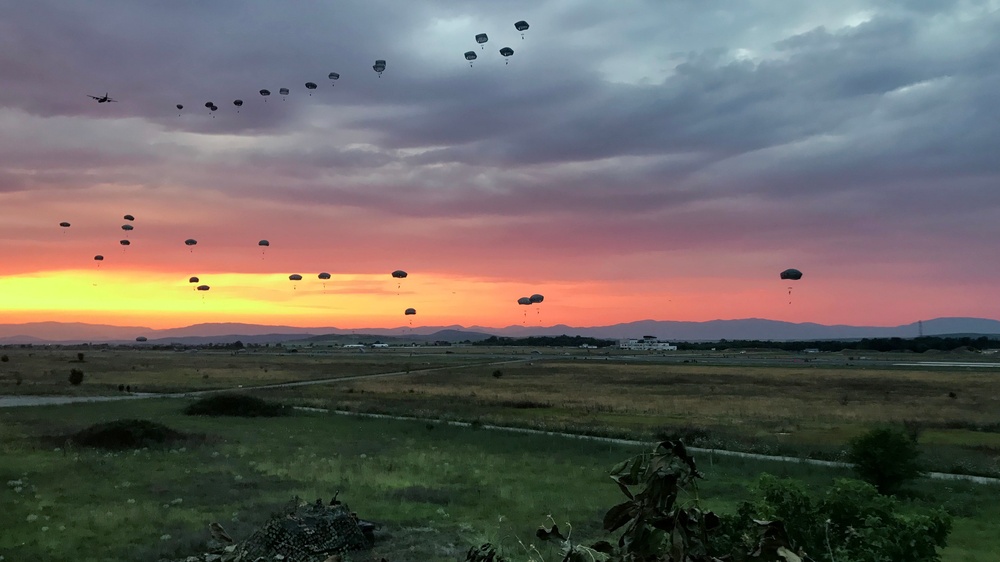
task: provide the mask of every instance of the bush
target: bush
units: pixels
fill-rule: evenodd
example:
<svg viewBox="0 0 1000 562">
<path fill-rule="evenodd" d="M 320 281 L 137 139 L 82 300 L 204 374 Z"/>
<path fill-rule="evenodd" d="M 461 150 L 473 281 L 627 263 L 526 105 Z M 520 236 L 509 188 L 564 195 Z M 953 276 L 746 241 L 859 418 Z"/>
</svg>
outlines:
<svg viewBox="0 0 1000 562">
<path fill-rule="evenodd" d="M 855 470 L 861 479 L 875 486 L 879 493 L 889 495 L 899 492 L 904 484 L 922 474 L 919 458 L 920 453 L 915 442 L 904 433 L 888 428 L 882 428 L 873 430 L 851 441 L 848 453 L 848 462 L 854 464 Z"/>
<path fill-rule="evenodd" d="M 503 372 L 501 370 L 497 369 L 498 370 L 494 370 L 492 374 L 493 377 L 498 379 L 502 377 L 503 376 Z"/>
<path fill-rule="evenodd" d="M 189 436 L 158 423 L 146 420 L 132 419 L 124 419 L 93 425 L 70 436 L 69 441 L 76 445 L 80 446 L 114 450 L 134 449 L 162 446 L 175 442 L 186 440 Z"/>
<path fill-rule="evenodd" d="M 198 400 L 185 408 L 184 413 L 189 415 L 256 417 L 273 417 L 287 415 L 290 409 L 278 403 L 269 402 L 259 398 L 242 394 L 214 394 Z"/>
<path fill-rule="evenodd" d="M 736 516 L 723 516 L 722 530 L 714 544 L 725 550 L 739 545 L 750 530 L 750 522 L 756 519 L 787 521 L 788 538 L 803 549 L 813 560 L 827 562 L 839 561 L 866 562 L 905 560 L 909 562 L 936 562 L 940 559 L 937 550 L 944 547 L 951 528 L 951 517 L 942 510 L 921 514 L 902 514 L 897 499 L 881 495 L 872 485 L 857 480 L 839 479 L 825 493 L 809 493 L 801 482 L 763 475 L 755 489 L 756 500 L 742 504 Z"/>
<path fill-rule="evenodd" d="M 0 362 L 9 362 L 9 358 L 8 355 L 4 354 L 5 355 L 0 355 Z"/>
<path fill-rule="evenodd" d="M 71 384 L 75 386 L 79 385 L 83 382 L 84 374 L 82 370 L 76 369 L 75 368 L 70 370 L 70 374 L 68 379 Z"/>
</svg>

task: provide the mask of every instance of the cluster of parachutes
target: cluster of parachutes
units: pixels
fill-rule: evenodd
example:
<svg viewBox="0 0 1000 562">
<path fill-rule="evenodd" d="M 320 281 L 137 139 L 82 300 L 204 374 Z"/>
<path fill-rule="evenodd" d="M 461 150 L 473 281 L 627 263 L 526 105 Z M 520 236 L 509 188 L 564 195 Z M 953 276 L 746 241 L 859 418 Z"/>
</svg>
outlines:
<svg viewBox="0 0 1000 562">
<path fill-rule="evenodd" d="M 514 50 L 510 47 L 506 46 L 499 49 L 500 55 L 504 57 L 505 65 L 509 63 L 509 58 L 514 55 Z M 524 39 L 524 31 L 529 29 L 529 25 L 526 21 L 522 20 L 514 23 L 514 28 L 521 33 L 521 38 Z M 481 50 L 485 48 L 485 44 L 490 39 L 486 33 L 475 34 L 475 40 L 480 46 Z M 471 68 L 473 63 L 478 57 L 477 53 L 473 50 L 464 52 L 464 57 L 470 64 Z"/>
<path fill-rule="evenodd" d="M 386 68 L 386 59 L 376 59 L 372 67 L 380 78 Z M 504 57 L 505 64 L 509 64 L 509 59 L 515 52 L 509 45 L 499 49 L 499 54 Z M 524 39 L 524 33 L 530 26 L 526 21 L 521 20 L 514 23 L 515 29 L 522 34 L 520 38 Z M 489 39 L 487 33 L 475 34 L 475 39 L 482 50 Z M 214 113 L 219 110 L 219 106 L 210 100 L 203 104 L 214 117 Z M 464 57 L 471 64 L 479 57 L 475 51 L 470 50 L 464 53 Z M 312 97 L 312 91 L 319 88 L 318 83 L 311 81 L 307 81 L 303 85 Z M 340 78 L 340 74 L 336 72 L 329 72 L 327 77 L 332 87 Z M 242 98 L 232 100 L 232 105 L 236 108 L 236 112 L 239 113 L 245 102 Z M 282 96 L 282 102 L 291 92 L 291 88 L 287 87 L 278 88 L 278 94 Z M 272 92 L 268 89 L 260 89 L 258 93 L 266 103 Z M 184 103 L 175 104 L 179 117 L 182 113 L 185 107 Z"/>
</svg>

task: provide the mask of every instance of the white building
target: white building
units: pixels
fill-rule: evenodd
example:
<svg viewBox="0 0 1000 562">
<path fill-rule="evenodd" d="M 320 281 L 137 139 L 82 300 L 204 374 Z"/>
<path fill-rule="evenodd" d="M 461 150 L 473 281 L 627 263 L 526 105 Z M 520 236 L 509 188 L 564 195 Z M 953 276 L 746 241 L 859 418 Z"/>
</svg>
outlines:
<svg viewBox="0 0 1000 562">
<path fill-rule="evenodd" d="M 640 339 L 632 338 L 619 340 L 619 349 L 636 350 L 674 351 L 676 351 L 678 346 L 672 345 L 668 342 L 658 340 L 655 336 L 644 336 Z"/>
</svg>

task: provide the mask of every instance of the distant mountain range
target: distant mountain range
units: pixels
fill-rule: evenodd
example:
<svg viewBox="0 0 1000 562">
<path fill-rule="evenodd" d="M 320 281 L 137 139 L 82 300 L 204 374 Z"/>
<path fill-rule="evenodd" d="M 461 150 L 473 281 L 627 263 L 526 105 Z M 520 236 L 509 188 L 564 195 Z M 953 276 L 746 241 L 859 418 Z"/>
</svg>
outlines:
<svg viewBox="0 0 1000 562">
<path fill-rule="evenodd" d="M 333 341 L 344 342 L 382 338 L 388 341 L 478 341 L 493 336 L 515 337 L 568 335 L 612 339 L 652 336 L 669 341 L 765 340 L 771 341 L 852 339 L 897 337 L 912 338 L 921 335 L 1000 335 L 1000 321 L 980 318 L 938 318 L 926 321 L 891 327 L 824 325 L 812 323 L 793 323 L 762 319 L 717 320 L 701 322 L 662 321 L 646 320 L 598 327 L 542 326 L 510 326 L 502 328 L 452 326 L 377 328 L 350 330 L 333 327 L 299 327 L 232 323 L 208 323 L 168 329 L 154 329 L 138 326 L 116 326 L 96 324 L 47 322 L 16 324 L 0 324 L 0 344 L 89 343 L 128 343 L 140 336 L 148 338 L 148 343 L 172 343 L 191 344 L 243 342 L 248 343 L 272 343 L 296 340 Z"/>
</svg>

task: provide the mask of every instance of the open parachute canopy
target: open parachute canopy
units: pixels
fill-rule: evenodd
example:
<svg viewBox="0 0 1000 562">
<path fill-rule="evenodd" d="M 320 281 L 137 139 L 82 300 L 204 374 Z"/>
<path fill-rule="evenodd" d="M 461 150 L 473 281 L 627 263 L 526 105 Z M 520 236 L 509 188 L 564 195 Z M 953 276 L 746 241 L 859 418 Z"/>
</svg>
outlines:
<svg viewBox="0 0 1000 562">
<path fill-rule="evenodd" d="M 95 255 L 94 258 L 95 261 L 102 261 L 104 260 L 104 256 L 102 255 Z"/>
<path fill-rule="evenodd" d="M 193 239 L 188 239 L 184 241 L 184 244 L 188 246 L 192 246 L 197 245 L 197 240 Z"/>
<path fill-rule="evenodd" d="M 72 225 L 68 222 L 63 222 L 59 223 L 59 225 L 60 227 L 67 228 L 71 226 Z"/>
<path fill-rule="evenodd" d="M 529 297 L 529 300 L 533 303 L 539 303 L 543 302 L 544 298 L 544 296 L 540 294 L 534 294 Z"/>
<path fill-rule="evenodd" d="M 305 87 L 310 90 L 312 90 L 317 89 L 317 85 L 313 82 L 305 82 Z"/>
<path fill-rule="evenodd" d="M 258 242 L 258 246 L 267 247 L 270 245 L 268 240 L 264 239 L 263 239 Z"/>
<path fill-rule="evenodd" d="M 514 53 L 513 49 L 509 47 L 504 47 L 499 50 L 499 52 L 502 56 L 506 58 L 512 56 Z"/>
<path fill-rule="evenodd" d="M 786 269 L 780 273 L 780 278 L 784 280 L 799 280 L 803 276 L 802 272 L 796 269 Z"/>
<path fill-rule="evenodd" d="M 516 24 L 514 24 L 516 30 L 522 32 L 526 30 L 530 27 L 528 23 L 526 21 L 522 20 L 514 23 Z"/>
<path fill-rule="evenodd" d="M 279 90 L 279 94 L 284 96 L 289 94 L 290 92 L 289 88 L 280 88 Z"/>
<path fill-rule="evenodd" d="M 134 228 L 132 225 L 128 224 L 123 224 L 120 228 L 124 231 L 130 231 L 134 229 Z"/>
<path fill-rule="evenodd" d="M 201 291 L 206 291 L 210 290 L 210 286 L 206 285 L 199 285 L 196 289 L 196 290 Z"/>
<path fill-rule="evenodd" d="M 195 276 L 193 276 L 189 278 L 189 283 L 197 283 L 200 281 L 199 277 Z"/>
<path fill-rule="evenodd" d="M 261 89 L 259 92 L 261 96 L 268 96 L 272 93 L 269 90 L 265 89 Z"/>
<path fill-rule="evenodd" d="M 391 274 L 393 278 L 398 278 L 402 279 L 407 277 L 407 272 L 402 270 L 396 270 L 391 273 Z"/>
<path fill-rule="evenodd" d="M 330 72 L 328 75 L 328 79 L 332 80 L 334 81 L 339 79 L 340 77 L 339 73 L 334 72 Z"/>
<path fill-rule="evenodd" d="M 488 36 L 484 33 L 480 33 L 475 36 L 475 39 L 477 43 L 482 45 L 488 41 Z"/>
<path fill-rule="evenodd" d="M 373 66 L 373 70 L 380 76 L 383 71 L 385 70 L 386 66 L 386 61 L 381 59 L 376 60 Z"/>
<path fill-rule="evenodd" d="M 473 61 L 477 59 L 477 54 L 473 51 L 468 51 L 464 53 L 464 56 L 467 61 Z"/>
<path fill-rule="evenodd" d="M 299 274 L 293 274 L 289 275 L 289 280 L 294 281 L 298 281 L 302 280 L 302 276 Z"/>
<path fill-rule="evenodd" d="M 130 241 L 126 239 L 122 239 L 124 240 L 120 240 L 120 245 L 124 246 L 128 246 L 130 245 Z"/>
<path fill-rule="evenodd" d="M 129 221 L 134 221 L 135 219 L 135 217 L 134 216 L 130 214 L 127 214 L 123 216 L 123 219 Z"/>
<path fill-rule="evenodd" d="M 518 305 L 530 305 L 533 303 L 532 302 L 530 297 L 522 297 L 517 300 Z"/>
<path fill-rule="evenodd" d="M 408 308 L 404 311 L 404 315 L 414 315 L 416 314 L 416 310 L 413 308 Z"/>
<path fill-rule="evenodd" d="M 147 340 L 147 338 L 143 336 L 138 336 L 140 337 L 136 337 L 135 340 L 137 342 L 146 342 Z"/>
<path fill-rule="evenodd" d="M 241 107 L 243 104 L 244 103 L 242 99 L 237 99 L 232 103 L 237 107 Z"/>
<path fill-rule="evenodd" d="M 331 278 L 331 274 L 327 272 L 322 272 L 318 274 L 318 278 L 322 280 L 328 280 Z"/>
<path fill-rule="evenodd" d="M 179 110 L 183 110 L 184 107 L 183 104 L 176 104 L 176 108 Z"/>
</svg>

